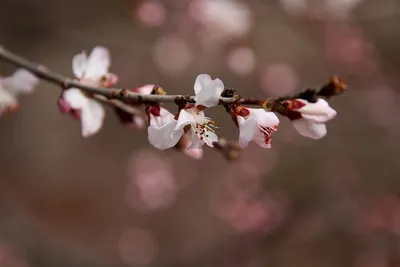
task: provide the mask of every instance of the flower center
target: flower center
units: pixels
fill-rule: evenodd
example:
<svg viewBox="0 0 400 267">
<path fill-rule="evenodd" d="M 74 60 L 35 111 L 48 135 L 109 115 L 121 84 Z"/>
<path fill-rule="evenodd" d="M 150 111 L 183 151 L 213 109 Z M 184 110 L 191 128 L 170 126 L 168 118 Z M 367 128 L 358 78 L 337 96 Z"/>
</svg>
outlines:
<svg viewBox="0 0 400 267">
<path fill-rule="evenodd" d="M 264 137 L 264 140 L 265 144 L 269 144 L 271 143 L 272 135 L 273 132 L 277 132 L 278 130 L 278 126 L 276 125 L 272 127 L 267 127 L 259 126 L 259 130 Z"/>
<path fill-rule="evenodd" d="M 215 121 L 214 121 L 209 118 L 204 117 L 205 122 L 201 123 L 198 122 L 194 125 L 192 125 L 194 133 L 203 141 L 204 139 L 209 137 L 209 132 L 211 132 L 215 133 L 217 129 L 219 129 Z"/>
</svg>

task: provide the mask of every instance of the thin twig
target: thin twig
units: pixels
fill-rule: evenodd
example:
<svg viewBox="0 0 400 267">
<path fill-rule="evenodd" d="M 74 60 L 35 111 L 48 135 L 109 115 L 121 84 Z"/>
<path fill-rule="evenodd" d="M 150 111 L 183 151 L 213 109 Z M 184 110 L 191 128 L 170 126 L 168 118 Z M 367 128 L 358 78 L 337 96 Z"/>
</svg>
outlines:
<svg viewBox="0 0 400 267">
<path fill-rule="evenodd" d="M 0 58 L 1 58 L 17 66 L 25 68 L 42 79 L 56 84 L 65 89 L 73 87 L 78 88 L 93 94 L 101 95 L 109 99 L 119 99 L 125 102 L 130 102 L 132 101 L 141 103 L 142 102 L 175 102 L 180 100 L 184 100 L 188 103 L 195 103 L 194 97 L 189 95 L 154 95 L 134 93 L 126 89 L 114 88 L 107 88 L 95 87 L 83 84 L 78 81 L 59 74 L 52 71 L 42 65 L 36 64 L 22 57 L 11 52 L 3 47 L 0 46 Z M 224 104 L 239 103 L 253 105 L 258 104 L 261 102 L 251 99 L 238 99 L 234 97 L 230 98 L 224 97 L 220 97 L 220 104 Z"/>
<path fill-rule="evenodd" d="M 0 45 L 0 58 L 18 67 L 25 68 L 40 78 L 57 85 L 64 89 L 75 87 L 83 90 L 92 93 L 94 98 L 100 102 L 110 106 L 118 108 L 134 116 L 139 116 L 146 120 L 147 118 L 145 113 L 141 110 L 129 104 L 131 102 L 141 103 L 146 101 L 151 102 L 175 102 L 181 100 L 191 103 L 194 101 L 192 96 L 180 95 L 147 95 L 134 93 L 124 89 L 119 89 L 99 88 L 86 85 L 55 72 L 42 65 L 34 63 L 7 50 Z M 220 141 L 214 144 L 216 149 L 220 151 L 229 160 L 233 160 L 238 158 L 240 154 L 240 150 L 234 145 L 234 142 L 229 142 L 225 139 L 221 137 Z M 224 103 L 234 102 L 235 98 L 228 99 Z M 129 102 L 125 104 L 123 101 Z"/>
</svg>

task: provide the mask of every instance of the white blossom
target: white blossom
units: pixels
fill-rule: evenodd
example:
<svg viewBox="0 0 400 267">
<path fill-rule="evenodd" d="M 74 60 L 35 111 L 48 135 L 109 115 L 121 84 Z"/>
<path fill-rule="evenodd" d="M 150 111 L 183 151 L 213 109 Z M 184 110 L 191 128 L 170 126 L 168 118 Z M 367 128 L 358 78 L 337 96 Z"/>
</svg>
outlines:
<svg viewBox="0 0 400 267">
<path fill-rule="evenodd" d="M 272 133 L 277 131 L 279 123 L 278 117 L 272 112 L 268 112 L 263 109 L 258 109 L 246 108 L 242 107 L 241 115 L 236 116 L 240 132 L 239 137 L 239 143 L 242 148 L 246 147 L 250 141 L 253 141 L 260 146 L 264 148 L 271 148 L 271 143 Z"/>
<path fill-rule="evenodd" d="M 205 116 L 203 110 L 207 107 L 211 107 L 217 105 L 219 101 L 219 98 L 224 88 L 223 82 L 219 79 L 212 80 L 210 76 L 206 74 L 201 74 L 196 79 L 194 86 L 196 105 L 188 105 L 179 112 L 177 120 L 172 114 L 164 117 L 162 115 L 163 120 L 156 123 L 152 123 L 152 117 L 150 117 L 150 125 L 148 129 L 149 141 L 153 146 L 162 150 L 175 146 L 184 133 L 190 135 L 191 143 L 190 147 L 187 149 L 200 148 L 205 144 L 213 148 L 213 143 L 218 141 L 218 136 L 215 134 L 216 122 Z"/>
<path fill-rule="evenodd" d="M 73 113 L 74 117 L 81 119 L 82 136 L 87 137 L 92 135 L 98 132 L 102 126 L 105 115 L 105 111 L 103 106 L 89 95 L 81 90 L 76 88 L 71 88 L 63 91 L 59 101 L 60 110 L 63 112 Z M 88 57 L 85 52 L 75 55 L 72 61 L 72 66 L 73 72 L 76 77 L 83 84 L 94 86 L 107 87 L 118 81 L 118 78 L 115 74 L 109 73 L 109 68 L 111 63 L 109 51 L 103 47 L 96 46 Z"/>
<path fill-rule="evenodd" d="M 293 124 L 295 128 L 301 135 L 314 139 L 319 139 L 323 137 L 327 134 L 327 129 L 325 123 L 332 119 L 336 116 L 337 112 L 329 106 L 328 102 L 323 99 L 319 99 L 314 103 L 312 103 L 302 99 L 294 99 L 296 100 L 291 100 L 288 108 L 293 111 L 300 115 L 297 118 L 293 119 Z"/>
<path fill-rule="evenodd" d="M 14 110 L 18 109 L 19 105 L 18 100 L 18 96 L 21 94 L 27 94 L 32 93 L 34 88 L 39 82 L 38 78 L 28 71 L 24 69 L 17 69 L 10 77 L 0 78 L 0 115 L 3 113 L 10 112 Z"/>
</svg>

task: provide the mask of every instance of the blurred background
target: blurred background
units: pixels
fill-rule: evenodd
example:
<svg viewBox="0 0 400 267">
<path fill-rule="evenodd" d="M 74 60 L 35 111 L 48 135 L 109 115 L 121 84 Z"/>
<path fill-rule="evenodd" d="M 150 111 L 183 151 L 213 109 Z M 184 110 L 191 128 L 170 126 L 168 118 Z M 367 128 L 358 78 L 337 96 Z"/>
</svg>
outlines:
<svg viewBox="0 0 400 267">
<path fill-rule="evenodd" d="M 272 149 L 266 150 L 251 144 L 237 162 L 227 162 L 218 151 L 206 149 L 203 159 L 196 161 L 175 150 L 159 151 L 148 145 L 146 132 L 125 129 L 117 120 L 112 110 L 108 110 L 104 127 L 96 136 L 86 139 L 81 137 L 80 124 L 69 116 L 60 114 L 56 104 L 61 89 L 42 81 L 34 95 L 23 97 L 20 111 L 0 118 L 0 267 L 76 267 L 125 266 L 256 267 L 260 266 L 293 267 L 340 266 L 363 267 L 400 267 L 400 176 L 399 155 L 400 149 L 399 90 L 400 2 L 396 0 L 80 0 L 0 0 L 0 43 L 12 51 L 72 77 L 71 57 L 83 50 L 90 51 L 96 44 L 109 47 L 112 57 L 112 71 L 120 76 L 119 87 L 132 88 L 151 83 L 160 85 L 170 93 L 192 93 L 195 78 L 200 72 L 223 79 L 226 87 L 238 88 L 243 95 L 261 97 L 284 95 L 301 89 L 323 85 L 334 73 L 347 81 L 350 90 L 330 103 L 339 113 L 328 125 L 328 135 L 317 142 L 297 135 L 288 119 L 282 118 L 278 134 L 274 135 Z M 239 132 L 221 107 L 208 112 L 221 125 L 220 135 L 234 140 Z M 0 74 L 9 75 L 16 69 L 5 62 L 0 62 Z"/>
</svg>

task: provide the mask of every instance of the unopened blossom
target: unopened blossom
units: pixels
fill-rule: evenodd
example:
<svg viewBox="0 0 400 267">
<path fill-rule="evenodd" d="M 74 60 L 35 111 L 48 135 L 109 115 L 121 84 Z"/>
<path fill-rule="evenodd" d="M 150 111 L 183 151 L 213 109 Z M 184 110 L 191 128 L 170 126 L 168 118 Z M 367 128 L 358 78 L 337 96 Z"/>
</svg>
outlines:
<svg viewBox="0 0 400 267">
<path fill-rule="evenodd" d="M 203 110 L 208 107 L 216 106 L 219 102 L 219 98 L 224 88 L 223 82 L 219 79 L 212 80 L 208 74 L 201 74 L 196 79 L 194 86 L 195 95 L 194 99 L 197 103 L 188 105 L 181 109 L 178 115 L 172 119 L 168 116 L 158 123 L 152 123 L 151 118 L 150 119 L 150 125 L 148 129 L 149 141 L 155 147 L 162 150 L 175 146 L 181 138 L 183 134 L 187 134 L 190 136 L 191 142 L 189 149 L 194 148 L 199 148 L 205 144 L 213 148 L 213 143 L 218 141 L 218 137 L 215 133 L 216 126 L 216 122 L 205 116 Z"/>
<path fill-rule="evenodd" d="M 76 88 L 71 88 L 63 91 L 58 102 L 61 113 L 70 113 L 72 116 L 81 121 L 82 134 L 85 138 L 98 132 L 102 126 L 105 115 L 104 107 L 89 94 L 88 93 Z M 105 47 L 96 46 L 88 57 L 85 51 L 74 56 L 72 62 L 73 73 L 79 80 L 82 84 L 99 87 L 108 87 L 117 82 L 118 78 L 115 74 L 109 73 L 109 68 L 111 63 L 109 51 Z"/>
<path fill-rule="evenodd" d="M 18 97 L 21 94 L 27 94 L 32 93 L 34 88 L 39 82 L 38 78 L 28 71 L 24 69 L 18 69 L 10 76 L 4 78 L 0 78 L 0 115 L 17 110 L 19 108 Z"/>
<path fill-rule="evenodd" d="M 263 109 L 257 109 L 249 108 L 241 106 L 236 106 L 233 111 L 233 118 L 235 122 L 239 128 L 240 132 L 239 137 L 239 143 L 242 148 L 246 147 L 250 141 L 253 141 L 260 146 L 264 148 L 271 148 L 272 133 L 278 131 L 279 120 L 277 116 L 272 112 L 268 112 Z"/>
<path fill-rule="evenodd" d="M 146 123 L 145 119 L 138 115 L 133 114 L 129 113 L 124 110 L 117 107 L 115 107 L 115 112 L 118 117 L 120 121 L 124 126 L 131 127 L 135 129 L 144 129 L 146 125 Z M 143 86 L 132 89 L 127 90 L 135 93 L 146 94 L 151 94 L 155 85 L 153 84 L 148 84 Z M 143 103 L 139 103 L 136 105 L 135 103 L 131 103 L 132 106 L 139 106 Z"/>
<path fill-rule="evenodd" d="M 295 99 L 286 101 L 284 103 L 288 111 L 288 116 L 293 122 L 294 128 L 302 135 L 314 139 L 319 139 L 323 137 L 327 134 L 327 129 L 325 123 L 332 119 L 336 116 L 337 112 L 329 106 L 328 102 L 323 99 L 319 99 L 314 103 L 312 103 L 302 99 Z"/>
</svg>

